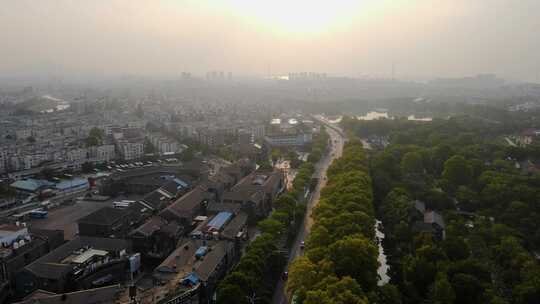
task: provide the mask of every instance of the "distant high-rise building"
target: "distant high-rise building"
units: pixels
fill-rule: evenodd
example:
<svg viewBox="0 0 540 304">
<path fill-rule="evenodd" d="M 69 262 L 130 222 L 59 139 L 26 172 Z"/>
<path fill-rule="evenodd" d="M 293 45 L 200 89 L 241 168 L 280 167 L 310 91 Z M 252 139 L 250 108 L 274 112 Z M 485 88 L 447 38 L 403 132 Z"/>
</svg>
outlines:
<svg viewBox="0 0 540 304">
<path fill-rule="evenodd" d="M 326 73 L 306 72 L 300 72 L 298 73 L 289 73 L 288 78 L 290 80 L 320 80 L 328 78 Z"/>
</svg>

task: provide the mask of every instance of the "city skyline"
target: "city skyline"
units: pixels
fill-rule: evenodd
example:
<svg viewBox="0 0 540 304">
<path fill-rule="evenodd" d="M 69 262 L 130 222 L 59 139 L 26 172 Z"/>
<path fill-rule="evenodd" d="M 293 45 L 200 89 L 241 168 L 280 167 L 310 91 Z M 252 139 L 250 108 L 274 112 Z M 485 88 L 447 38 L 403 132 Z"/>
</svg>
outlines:
<svg viewBox="0 0 540 304">
<path fill-rule="evenodd" d="M 540 6 L 537 1 L 462 1 L 372 1 L 295 1 L 293 5 L 283 1 L 258 1 L 256 5 L 242 0 L 205 2 L 195 1 L 96 1 L 80 3 L 44 0 L 39 2 L 21 1 L 3 3 L 0 13 L 0 38 L 5 46 L 0 52 L 0 76 L 66 75 L 101 76 L 131 75 L 152 76 L 174 76 L 186 71 L 200 76 L 210 70 L 230 71 L 235 75 L 254 76 L 277 75 L 306 71 L 326 72 L 330 75 L 355 77 L 364 76 L 387 78 L 414 78 L 459 77 L 484 73 L 493 73 L 512 80 L 538 81 L 540 62 L 538 55 L 540 43 L 532 34 L 540 32 L 540 22 L 534 13 Z"/>
</svg>

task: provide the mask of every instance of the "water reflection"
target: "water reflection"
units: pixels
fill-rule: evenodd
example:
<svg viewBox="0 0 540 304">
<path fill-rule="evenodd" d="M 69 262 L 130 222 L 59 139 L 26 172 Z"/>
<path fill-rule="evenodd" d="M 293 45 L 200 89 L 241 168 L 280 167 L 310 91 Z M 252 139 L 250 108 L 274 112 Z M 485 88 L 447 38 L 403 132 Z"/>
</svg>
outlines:
<svg viewBox="0 0 540 304">
<path fill-rule="evenodd" d="M 382 227 L 382 221 L 376 220 L 375 228 L 376 234 L 376 238 L 378 245 L 379 252 L 378 259 L 380 265 L 377 271 L 379 276 L 378 285 L 381 286 L 389 282 L 390 278 L 388 275 L 389 267 L 387 263 L 387 258 L 384 252 L 382 245 L 382 241 L 386 235 L 381 231 Z"/>
</svg>

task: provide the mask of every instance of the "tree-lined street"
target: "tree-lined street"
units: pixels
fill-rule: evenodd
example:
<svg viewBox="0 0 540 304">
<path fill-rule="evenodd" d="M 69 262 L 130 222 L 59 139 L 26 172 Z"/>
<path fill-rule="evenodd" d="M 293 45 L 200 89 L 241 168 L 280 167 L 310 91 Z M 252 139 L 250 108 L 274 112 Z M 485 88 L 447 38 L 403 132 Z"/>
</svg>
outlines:
<svg viewBox="0 0 540 304">
<path fill-rule="evenodd" d="M 283 271 L 286 272 L 290 264 L 295 258 L 303 254 L 303 250 L 301 247 L 301 243 L 308 237 L 313 222 L 311 215 L 313 209 L 319 201 L 321 189 L 326 185 L 326 171 L 334 159 L 340 157 L 343 151 L 343 147 L 345 139 L 339 132 L 331 128 L 326 128 L 327 131 L 330 137 L 331 144 L 329 146 L 329 151 L 317 164 L 314 176 L 318 178 L 319 182 L 311 195 L 311 197 L 307 204 L 305 217 L 295 240 L 292 246 L 287 264 Z M 273 298 L 273 303 L 278 304 L 288 303 L 288 298 L 285 289 L 286 281 L 280 280 L 276 288 Z"/>
</svg>

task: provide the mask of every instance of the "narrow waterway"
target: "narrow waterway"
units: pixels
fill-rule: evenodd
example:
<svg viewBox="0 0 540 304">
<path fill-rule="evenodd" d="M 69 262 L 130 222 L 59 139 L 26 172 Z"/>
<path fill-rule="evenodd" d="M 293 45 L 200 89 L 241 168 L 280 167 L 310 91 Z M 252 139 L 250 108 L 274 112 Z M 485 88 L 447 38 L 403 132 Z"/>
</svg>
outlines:
<svg viewBox="0 0 540 304">
<path fill-rule="evenodd" d="M 377 272 L 379 276 L 378 285 L 381 286 L 389 282 L 390 278 L 388 274 L 389 267 L 387 263 L 387 258 L 384 252 L 382 245 L 382 241 L 386 235 L 381 231 L 382 227 L 382 224 L 380 220 L 376 220 L 375 228 L 376 234 L 376 239 L 378 244 L 378 248 L 379 252 L 378 259 L 380 265 Z"/>
</svg>

